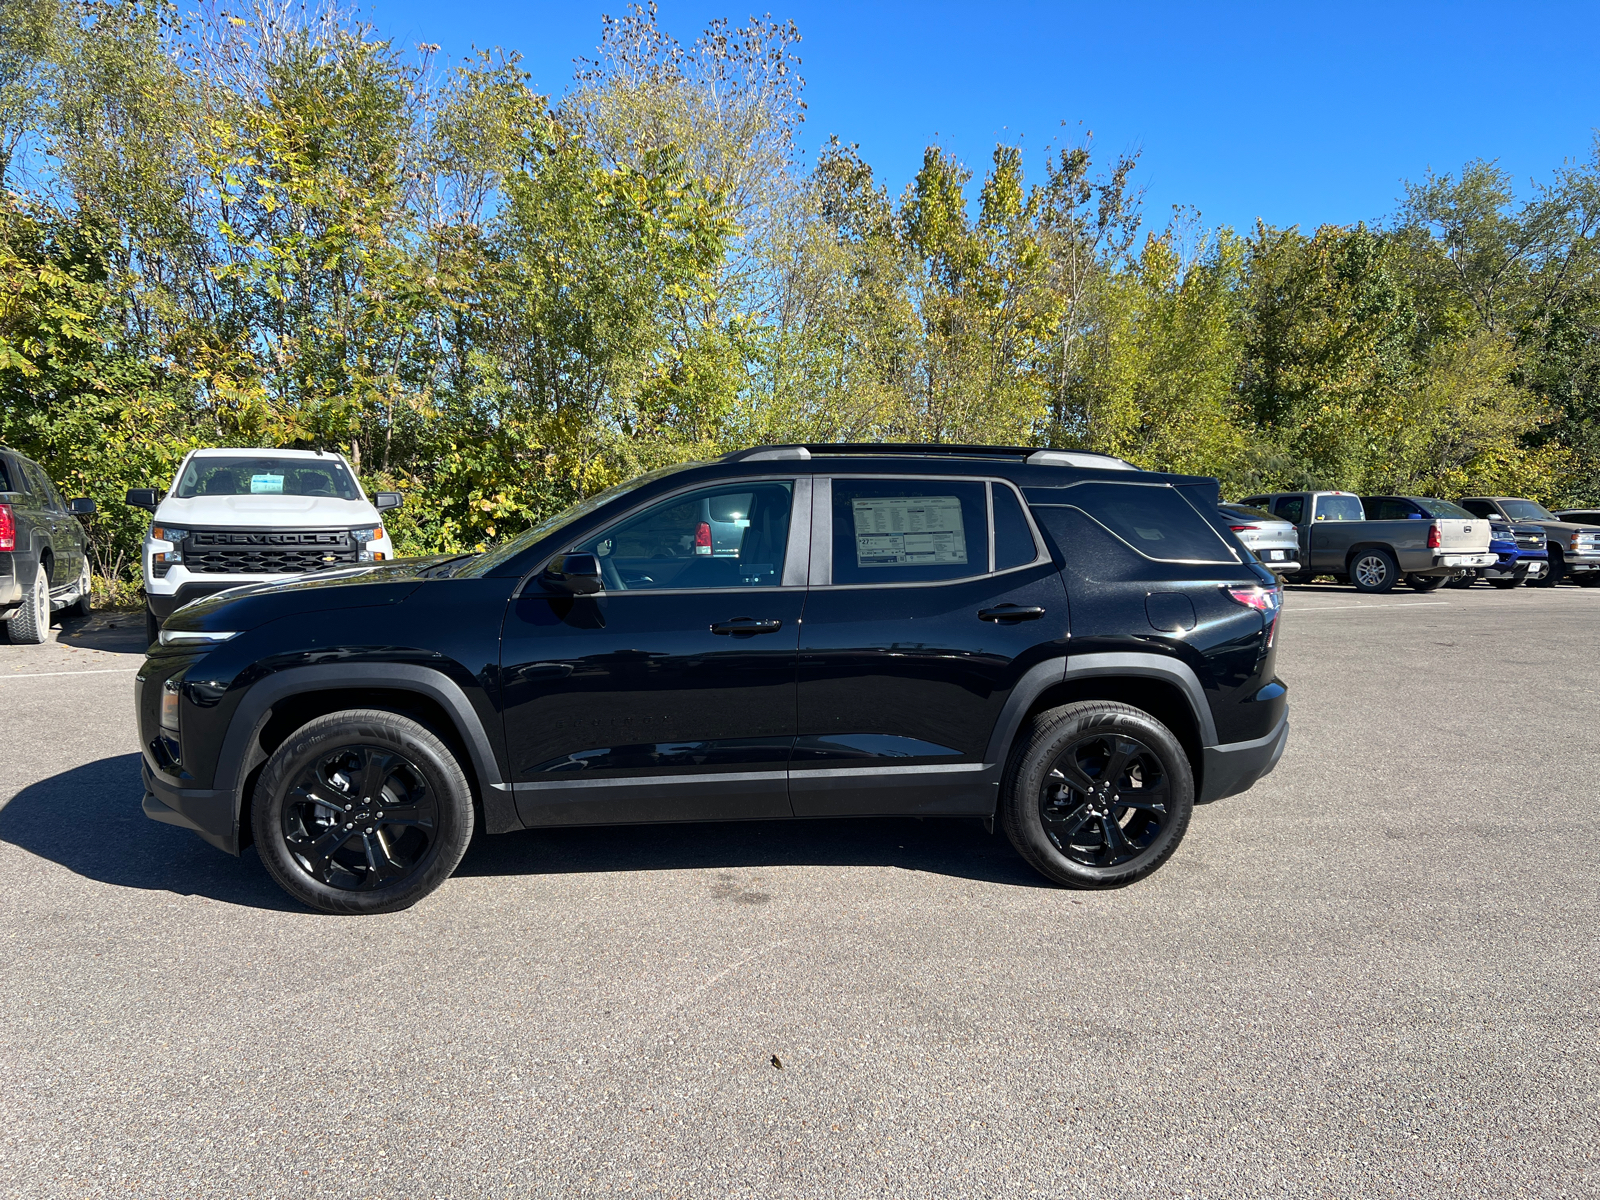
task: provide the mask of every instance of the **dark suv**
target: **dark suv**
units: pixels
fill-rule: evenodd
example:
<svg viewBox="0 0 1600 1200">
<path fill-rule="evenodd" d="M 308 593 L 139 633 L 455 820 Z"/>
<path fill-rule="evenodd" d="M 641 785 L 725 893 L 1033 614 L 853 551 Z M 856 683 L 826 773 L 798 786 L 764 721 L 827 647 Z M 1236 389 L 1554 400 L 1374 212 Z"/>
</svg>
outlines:
<svg viewBox="0 0 1600 1200">
<path fill-rule="evenodd" d="M 1081 888 L 1123 884 L 1152 872 L 1177 848 L 1195 804 L 1244 791 L 1275 765 L 1287 741 L 1286 687 L 1273 676 L 1279 588 L 1219 520 L 1215 480 L 1139 472 L 1114 459 L 1031 449 L 877 446 L 772 446 L 654 472 L 596 495 L 488 553 L 360 567 L 237 589 L 181 607 L 167 622 L 137 678 L 136 703 L 149 817 L 192 829 L 232 854 L 253 840 L 274 879 L 304 903 L 333 912 L 382 912 L 410 905 L 451 875 L 478 821 L 491 833 L 542 826 L 866 815 L 999 817 L 1021 855 L 1052 880 Z M 740 532 L 736 552 L 703 534 L 707 509 Z"/>
<path fill-rule="evenodd" d="M 86 534 L 78 518 L 94 513 L 96 503 L 87 497 L 64 501 L 40 465 L 14 450 L 0 448 L 0 615 L 12 643 L 37 644 L 47 640 L 53 611 L 64 610 L 71 616 L 88 616 L 91 597 L 91 575 Z"/>
</svg>

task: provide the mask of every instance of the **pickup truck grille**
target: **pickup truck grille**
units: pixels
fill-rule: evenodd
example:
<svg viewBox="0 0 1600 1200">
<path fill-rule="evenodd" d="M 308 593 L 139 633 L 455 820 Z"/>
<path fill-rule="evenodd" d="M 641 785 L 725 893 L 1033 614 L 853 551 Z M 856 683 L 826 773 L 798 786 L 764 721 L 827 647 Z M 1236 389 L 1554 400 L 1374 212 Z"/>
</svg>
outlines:
<svg viewBox="0 0 1600 1200">
<path fill-rule="evenodd" d="M 194 532 L 183 544 L 183 563 L 190 572 L 221 574 L 303 574 L 358 562 L 359 548 L 347 531 L 283 532 L 241 530 Z"/>
<path fill-rule="evenodd" d="M 1546 548 L 1545 538 L 1540 535 L 1531 535 L 1517 534 L 1515 538 L 1516 545 L 1522 549 L 1532 549 L 1541 550 Z"/>
</svg>

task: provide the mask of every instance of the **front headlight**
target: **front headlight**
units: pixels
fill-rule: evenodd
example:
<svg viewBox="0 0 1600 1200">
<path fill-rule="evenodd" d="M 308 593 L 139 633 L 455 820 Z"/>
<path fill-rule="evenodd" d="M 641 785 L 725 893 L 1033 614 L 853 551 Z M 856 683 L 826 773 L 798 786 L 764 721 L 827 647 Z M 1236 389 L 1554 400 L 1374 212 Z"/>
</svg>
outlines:
<svg viewBox="0 0 1600 1200">
<path fill-rule="evenodd" d="M 350 530 L 351 536 L 360 548 L 359 557 L 360 561 L 380 561 L 384 559 L 384 554 L 380 551 L 375 551 L 370 548 L 370 543 L 385 538 L 385 531 L 382 525 L 372 527 L 363 527 Z"/>
<path fill-rule="evenodd" d="M 152 525 L 149 532 L 152 539 L 158 541 L 166 541 L 177 544 L 189 536 L 189 531 L 167 526 L 153 525 Z"/>
<path fill-rule="evenodd" d="M 224 632 L 206 631 L 161 630 L 159 637 L 160 645 L 191 645 L 201 648 L 222 643 L 237 636 L 239 631 L 230 631 Z"/>
</svg>

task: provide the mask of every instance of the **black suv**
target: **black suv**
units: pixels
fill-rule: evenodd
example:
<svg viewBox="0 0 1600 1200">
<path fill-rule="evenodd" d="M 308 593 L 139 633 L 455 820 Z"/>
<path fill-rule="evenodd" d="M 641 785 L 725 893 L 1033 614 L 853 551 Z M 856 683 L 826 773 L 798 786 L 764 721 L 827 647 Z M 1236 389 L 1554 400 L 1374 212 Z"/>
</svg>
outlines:
<svg viewBox="0 0 1600 1200">
<path fill-rule="evenodd" d="M 91 575 L 86 535 L 77 518 L 94 513 L 96 505 L 91 498 L 64 501 L 39 464 L 12 449 L 0 448 L 0 615 L 12 643 L 37 644 L 47 640 L 53 610 L 64 610 L 70 616 L 88 616 L 91 593 Z"/>
<path fill-rule="evenodd" d="M 506 544 L 477 555 L 396 562 L 244 587 L 187 605 L 168 618 L 138 677 L 136 703 L 149 817 L 183 826 L 233 854 L 253 840 L 273 877 L 297 899 L 330 912 L 381 912 L 410 905 L 451 875 L 477 822 L 493 833 L 540 826 L 864 815 L 999 817 L 1021 855 L 1050 879 L 1081 888 L 1124 884 L 1154 871 L 1178 846 L 1195 804 L 1241 792 L 1274 767 L 1287 741 L 1286 687 L 1273 676 L 1278 585 L 1219 521 L 1215 480 L 1140 472 L 1105 456 L 1003 447 L 771 446 L 653 472 L 585 500 Z"/>
</svg>

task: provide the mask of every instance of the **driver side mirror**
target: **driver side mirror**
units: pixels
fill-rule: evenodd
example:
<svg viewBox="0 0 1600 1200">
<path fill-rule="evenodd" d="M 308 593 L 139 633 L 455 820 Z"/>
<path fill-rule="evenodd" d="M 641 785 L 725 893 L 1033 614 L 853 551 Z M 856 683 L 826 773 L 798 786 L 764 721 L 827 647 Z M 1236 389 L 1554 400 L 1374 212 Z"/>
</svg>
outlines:
<svg viewBox="0 0 1600 1200">
<path fill-rule="evenodd" d="M 373 494 L 373 506 L 379 511 L 383 511 L 399 507 L 403 502 L 403 494 L 398 492 L 377 492 Z"/>
<path fill-rule="evenodd" d="M 125 502 L 128 506 L 155 512 L 163 496 L 155 489 L 143 488 L 145 489 L 130 489 L 126 494 Z"/>
<path fill-rule="evenodd" d="M 91 498 L 74 498 L 68 502 L 67 508 L 69 513 L 75 516 L 82 517 L 93 515 L 97 509 L 96 502 Z"/>
<path fill-rule="evenodd" d="M 542 579 L 549 587 L 575 595 L 590 595 L 602 592 L 604 588 L 598 556 L 591 553 L 568 553 L 544 571 Z"/>
</svg>

